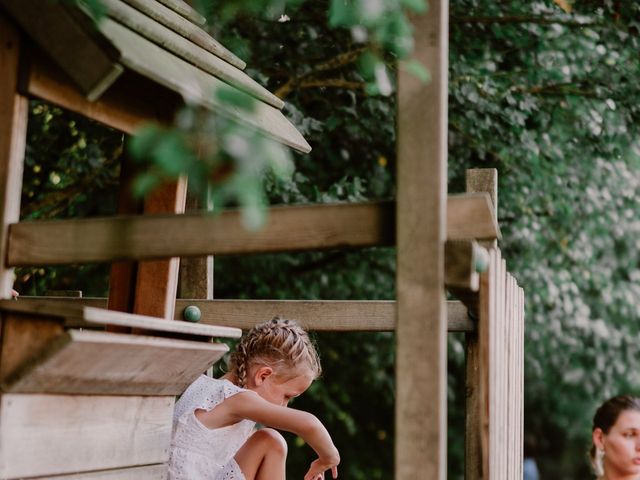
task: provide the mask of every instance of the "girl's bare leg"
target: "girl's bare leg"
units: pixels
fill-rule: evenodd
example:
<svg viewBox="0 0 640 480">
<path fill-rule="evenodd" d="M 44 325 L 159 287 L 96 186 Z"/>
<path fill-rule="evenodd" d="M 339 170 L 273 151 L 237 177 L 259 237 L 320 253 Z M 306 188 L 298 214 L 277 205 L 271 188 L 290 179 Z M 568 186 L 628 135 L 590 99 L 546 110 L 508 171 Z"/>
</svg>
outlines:
<svg viewBox="0 0 640 480">
<path fill-rule="evenodd" d="M 287 446 L 286 442 L 280 433 L 272 429 L 266 428 L 257 431 L 251 436 L 239 450 L 234 457 L 245 476 L 246 480 L 285 480 L 285 467 L 287 452 Z"/>
</svg>

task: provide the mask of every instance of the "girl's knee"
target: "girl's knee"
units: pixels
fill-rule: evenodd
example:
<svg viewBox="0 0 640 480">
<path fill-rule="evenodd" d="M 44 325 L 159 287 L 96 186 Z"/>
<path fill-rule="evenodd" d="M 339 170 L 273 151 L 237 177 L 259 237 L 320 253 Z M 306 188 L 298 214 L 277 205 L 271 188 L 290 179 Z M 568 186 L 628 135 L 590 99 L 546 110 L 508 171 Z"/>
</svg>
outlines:
<svg viewBox="0 0 640 480">
<path fill-rule="evenodd" d="M 281 454 L 285 456 L 287 455 L 287 451 L 288 449 L 286 441 L 282 435 L 277 431 L 273 429 L 269 428 L 264 428 L 255 432 L 252 436 L 261 443 L 268 445 L 268 451 Z"/>
</svg>

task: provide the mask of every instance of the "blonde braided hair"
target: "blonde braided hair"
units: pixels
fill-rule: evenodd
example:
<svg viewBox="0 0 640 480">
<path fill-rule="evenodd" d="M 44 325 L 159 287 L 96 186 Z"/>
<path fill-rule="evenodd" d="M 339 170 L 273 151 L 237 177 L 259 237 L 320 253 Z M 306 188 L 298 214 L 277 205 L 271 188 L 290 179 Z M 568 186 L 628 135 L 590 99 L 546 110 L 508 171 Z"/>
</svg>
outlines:
<svg viewBox="0 0 640 480">
<path fill-rule="evenodd" d="M 265 365 L 273 368 L 278 373 L 289 370 L 294 377 L 301 366 L 308 366 L 315 380 L 321 373 L 320 361 L 316 350 L 306 331 L 297 322 L 277 316 L 271 320 L 257 325 L 242 337 L 230 359 L 230 372 L 235 375 L 239 386 L 245 387 L 250 369 L 255 365 Z"/>
</svg>

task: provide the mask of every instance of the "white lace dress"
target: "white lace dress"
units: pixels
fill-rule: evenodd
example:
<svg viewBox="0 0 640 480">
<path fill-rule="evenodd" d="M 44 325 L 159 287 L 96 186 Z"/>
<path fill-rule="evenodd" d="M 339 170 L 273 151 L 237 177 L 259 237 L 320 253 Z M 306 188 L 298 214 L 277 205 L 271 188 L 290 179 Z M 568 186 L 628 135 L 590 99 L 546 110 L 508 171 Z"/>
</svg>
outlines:
<svg viewBox="0 0 640 480">
<path fill-rule="evenodd" d="M 233 458 L 235 454 L 253 432 L 255 422 L 246 419 L 223 428 L 210 429 L 203 425 L 196 417 L 194 413 L 197 409 L 211 410 L 227 398 L 245 390 L 227 380 L 215 379 L 202 375 L 189 386 L 176 404 L 174 415 L 173 432 L 169 465 L 169 480 L 244 480 L 244 476 Z"/>
</svg>

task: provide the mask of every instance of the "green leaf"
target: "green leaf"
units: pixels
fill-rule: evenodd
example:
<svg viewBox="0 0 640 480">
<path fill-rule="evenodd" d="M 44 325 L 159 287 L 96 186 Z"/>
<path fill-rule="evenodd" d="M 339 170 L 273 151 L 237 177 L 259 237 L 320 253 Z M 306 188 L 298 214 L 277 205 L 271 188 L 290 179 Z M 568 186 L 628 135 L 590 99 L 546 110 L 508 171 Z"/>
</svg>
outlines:
<svg viewBox="0 0 640 480">
<path fill-rule="evenodd" d="M 414 12 L 419 13 L 423 13 L 427 12 L 428 8 L 427 2 L 424 0 L 400 0 L 401 5 L 405 6 L 405 7 Z"/>
<path fill-rule="evenodd" d="M 401 63 L 401 68 L 412 74 L 425 84 L 431 82 L 431 76 L 429 70 L 420 62 L 414 59 Z"/>
</svg>

